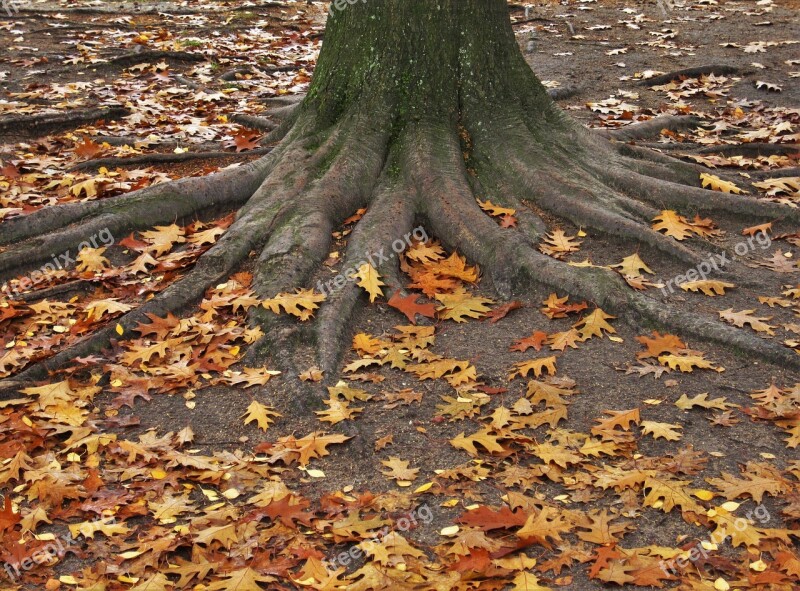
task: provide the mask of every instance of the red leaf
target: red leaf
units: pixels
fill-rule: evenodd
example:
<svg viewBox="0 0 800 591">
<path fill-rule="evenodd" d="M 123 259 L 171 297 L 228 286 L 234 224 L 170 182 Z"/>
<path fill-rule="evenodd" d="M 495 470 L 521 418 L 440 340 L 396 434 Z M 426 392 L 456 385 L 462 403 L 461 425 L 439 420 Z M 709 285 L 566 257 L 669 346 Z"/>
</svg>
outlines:
<svg viewBox="0 0 800 591">
<path fill-rule="evenodd" d="M 481 548 L 471 548 L 469 554 L 461 558 L 450 566 L 451 570 L 462 572 L 472 571 L 478 573 L 482 573 L 487 570 L 491 563 L 491 558 L 488 550 Z"/>
<path fill-rule="evenodd" d="M 83 142 L 77 145 L 74 151 L 76 155 L 82 158 L 92 158 L 104 149 L 100 145 L 88 138 L 84 138 Z"/>
<path fill-rule="evenodd" d="M 474 509 L 462 514 L 456 521 L 468 525 L 478 527 L 486 532 L 497 529 L 508 529 L 524 525 L 528 517 L 523 510 L 519 509 L 514 511 L 505 506 L 496 511 L 487 506 L 483 505 Z"/>
<path fill-rule="evenodd" d="M 2 511 L 0 511 L 0 532 L 11 528 L 21 521 L 21 516 L 13 512 L 12 504 L 10 496 L 6 495 L 4 502 L 4 507 Z"/>
<path fill-rule="evenodd" d="M 529 348 L 534 348 L 537 352 L 541 350 L 545 341 L 548 337 L 548 334 L 542 331 L 536 331 L 530 336 L 516 341 L 510 348 L 510 350 L 524 352 Z"/>
<path fill-rule="evenodd" d="M 151 245 L 135 238 L 133 232 L 130 235 L 123 239 L 118 242 L 118 244 L 124 247 L 136 251 L 141 252 Z"/>
<path fill-rule="evenodd" d="M 258 148 L 261 137 L 261 133 L 259 131 L 240 128 L 233 137 L 233 139 L 226 142 L 226 147 L 235 147 L 237 153 L 244 151 Z"/>
<path fill-rule="evenodd" d="M 19 169 L 12 163 L 10 163 L 0 168 L 0 175 L 4 176 L 9 179 L 13 179 L 19 177 L 20 175 Z"/>
<path fill-rule="evenodd" d="M 396 291 L 392 296 L 388 302 L 389 306 L 396 308 L 404 314 L 412 324 L 416 324 L 416 314 L 429 318 L 435 317 L 435 307 L 433 303 L 421 304 L 417 303 L 420 294 L 410 294 L 404 297 L 400 296 L 400 292 Z"/>
<path fill-rule="evenodd" d="M 488 318 L 491 323 L 495 323 L 506 316 L 510 311 L 524 307 L 523 303 L 519 301 L 513 301 L 496 308 L 486 314 L 485 318 Z"/>
<path fill-rule="evenodd" d="M 500 223 L 500 227 L 507 228 L 516 227 L 517 222 L 517 218 L 512 215 L 505 214 L 507 215 L 502 216 Z"/>
<path fill-rule="evenodd" d="M 589 578 L 596 578 L 599 571 L 608 566 L 608 563 L 613 559 L 618 559 L 622 556 L 614 547 L 602 546 L 596 549 L 597 557 L 589 573 Z"/>
</svg>

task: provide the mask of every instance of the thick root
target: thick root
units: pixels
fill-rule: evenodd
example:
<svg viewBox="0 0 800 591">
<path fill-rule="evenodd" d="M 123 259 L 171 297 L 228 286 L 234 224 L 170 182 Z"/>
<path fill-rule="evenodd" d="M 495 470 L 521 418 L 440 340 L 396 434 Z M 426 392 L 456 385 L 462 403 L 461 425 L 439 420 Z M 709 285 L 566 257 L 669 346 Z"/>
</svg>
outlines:
<svg viewBox="0 0 800 591">
<path fill-rule="evenodd" d="M 618 169 L 612 167 L 602 172 L 605 182 L 625 193 L 663 208 L 686 209 L 690 211 L 725 212 L 742 217 L 762 219 L 783 219 L 796 223 L 800 222 L 800 209 L 790 207 L 775 203 L 757 200 L 750 197 L 740 196 L 688 186 L 652 178 L 635 172 Z"/>
<path fill-rule="evenodd" d="M 294 209 L 294 199 L 306 186 L 325 154 L 323 149 L 311 157 L 299 142 L 289 142 L 283 152 L 284 158 L 278 163 L 262 163 L 258 168 L 272 168 L 270 174 L 239 213 L 234 223 L 217 243 L 199 258 L 194 268 L 186 275 L 149 301 L 76 344 L 10 378 L 0 381 L 0 396 L 8 397 L 15 390 L 31 381 L 44 379 L 48 373 L 61 367 L 76 357 L 99 353 L 114 339 L 131 338 L 138 323 L 147 322 L 148 314 L 159 316 L 182 311 L 200 299 L 208 287 L 226 279 L 249 254 L 251 250 L 267 239 L 275 227 L 281 227 Z M 304 153 L 310 162 L 304 167 L 296 166 Z M 116 327 L 118 323 L 123 329 L 123 335 L 119 337 Z M 287 188 L 288 178 L 292 184 Z"/>
<path fill-rule="evenodd" d="M 188 219 L 201 212 L 231 209 L 247 201 L 263 180 L 270 165 L 268 159 L 251 163 L 237 169 L 230 169 L 208 177 L 193 177 L 158 185 L 117 197 L 96 201 L 68 204 L 42 209 L 30 214 L 5 221 L 0 230 L 0 244 L 15 244 L 0 254 L 0 277 L 7 277 L 16 271 L 52 258 L 56 254 L 74 250 L 86 238 L 102 230 L 107 230 L 114 237 L 121 237 L 127 232 Z"/>
<path fill-rule="evenodd" d="M 177 313 L 201 299 L 207 288 L 227 278 L 259 241 L 263 227 L 263 221 L 254 211 L 251 215 L 240 217 L 214 247 L 200 257 L 193 270 L 149 301 L 72 346 L 57 353 L 51 357 L 31 366 L 15 376 L 0 381 L 0 399 L 12 396 L 14 391 L 35 381 L 45 379 L 49 372 L 57 370 L 77 357 L 98 354 L 109 345 L 111 339 L 130 338 L 140 323 L 147 323 L 149 314 L 162 317 L 170 313 Z M 116 325 L 122 326 L 123 332 L 121 338 Z"/>
<path fill-rule="evenodd" d="M 234 122 L 250 128 L 266 131 L 273 131 L 278 125 L 269 118 L 242 114 L 233 114 L 229 119 Z"/>
<path fill-rule="evenodd" d="M 592 186 L 597 183 L 577 168 L 563 172 L 574 175 L 575 180 L 564 178 L 561 171 L 554 173 L 551 166 L 542 167 L 534 162 L 519 157 L 511 150 L 502 149 L 499 155 L 506 164 L 504 168 L 511 175 L 519 179 L 528 192 L 527 197 L 545 210 L 569 220 L 576 225 L 594 229 L 608 235 L 623 237 L 655 248 L 690 265 L 701 263 L 702 256 L 683 245 L 653 230 L 643 223 L 658 215 L 656 211 L 605 188 Z"/>
<path fill-rule="evenodd" d="M 715 75 L 733 75 L 739 73 L 739 68 L 727 65 L 711 64 L 713 65 L 707 65 L 678 70 L 661 75 L 641 80 L 639 84 L 643 86 L 653 86 L 665 84 L 677 79 L 684 78 L 695 78 L 704 75 L 714 74 Z"/>
<path fill-rule="evenodd" d="M 77 171 L 96 170 L 102 167 L 113 169 L 118 167 L 133 166 L 141 167 L 159 164 L 188 162 L 195 160 L 211 160 L 229 158 L 245 158 L 268 153 L 273 149 L 269 147 L 263 147 L 243 152 L 228 152 L 220 151 L 172 153 L 164 153 L 146 154 L 128 157 L 111 157 L 94 159 L 79 163 L 71 167 L 70 171 Z"/>
<path fill-rule="evenodd" d="M 659 134 L 665 129 L 671 131 L 679 131 L 698 126 L 702 121 L 696 117 L 674 116 L 667 115 L 656 117 L 644 122 L 628 125 L 614 129 L 599 129 L 595 132 L 608 139 L 624 142 L 646 139 Z"/>
<path fill-rule="evenodd" d="M 131 113 L 125 107 L 118 105 L 114 106 L 75 110 L 64 113 L 50 113 L 38 115 L 11 116 L 0 119 L 0 144 L 4 138 L 13 137 L 28 139 L 39 137 L 58 132 L 73 129 L 82 125 L 93 123 L 101 120 L 110 121 L 122 118 Z"/>
<path fill-rule="evenodd" d="M 425 155 L 424 166 L 414 171 L 414 180 L 421 199 L 420 203 L 426 223 L 438 238 L 472 260 L 482 259 L 484 272 L 488 275 L 496 292 L 505 299 L 511 295 L 510 271 L 501 258 L 498 242 L 488 239 L 480 227 L 488 225 L 499 232 L 500 227 L 481 210 L 467 181 L 467 174 L 458 139 L 450 130 L 430 124 L 417 133 L 416 144 L 420 153 Z M 522 234 L 512 230 L 505 230 L 504 239 L 523 241 Z"/>
<path fill-rule="evenodd" d="M 405 183 L 399 186 L 386 183 L 378 188 L 376 195 L 364 217 L 360 220 L 349 239 L 346 256 L 342 266 L 345 274 L 349 268 L 355 270 L 365 262 L 373 265 L 386 285 L 383 290 L 388 298 L 395 290 L 402 289 L 404 282 L 400 276 L 398 262 L 390 249 L 393 241 L 409 235 L 413 227 L 416 195 Z M 322 307 L 316 328 L 317 336 L 319 366 L 328 373 L 334 372 L 340 360 L 342 344 L 348 340 L 351 320 L 358 304 L 365 296 L 363 290 L 352 281 L 347 281 L 340 289 L 334 281 L 323 286 L 328 298 Z"/>
<path fill-rule="evenodd" d="M 752 157 L 778 155 L 784 155 L 796 157 L 800 156 L 800 147 L 796 144 L 781 144 L 757 142 L 749 143 L 712 146 L 708 146 L 696 151 L 700 154 L 718 154 L 726 156 L 739 156 Z"/>
<path fill-rule="evenodd" d="M 367 122 L 354 121 L 351 133 L 342 138 L 335 132 L 325 148 L 317 151 L 315 158 L 317 166 L 330 160 L 330 167 L 320 170 L 305 192 L 292 205 L 293 213 L 272 237 L 259 258 L 254 284 L 257 293 L 263 297 L 272 297 L 276 294 L 308 283 L 313 273 L 329 253 L 333 226 L 368 202 L 385 161 L 388 138 L 385 132 L 375 133 Z M 292 403 L 304 408 L 317 403 L 316 386 L 301 384 L 295 377 L 305 368 L 298 368 L 299 349 L 305 345 L 313 343 L 315 335 L 293 321 L 262 309 L 252 309 L 249 321 L 260 326 L 265 334 L 246 354 L 245 364 L 261 363 L 268 353 L 287 376 L 284 383 L 292 394 Z M 342 347 L 342 340 L 337 340 L 335 346 Z M 380 130 L 388 127 L 375 126 Z"/>
</svg>

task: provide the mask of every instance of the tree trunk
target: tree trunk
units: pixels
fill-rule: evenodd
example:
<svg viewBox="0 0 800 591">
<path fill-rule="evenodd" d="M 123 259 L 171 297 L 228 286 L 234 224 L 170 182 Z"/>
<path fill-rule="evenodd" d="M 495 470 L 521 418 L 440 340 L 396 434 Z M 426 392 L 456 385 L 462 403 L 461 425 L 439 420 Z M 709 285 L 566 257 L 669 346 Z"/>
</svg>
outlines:
<svg viewBox="0 0 800 591">
<path fill-rule="evenodd" d="M 309 95 L 323 120 L 334 121 L 350 109 L 392 109 L 395 125 L 401 126 L 408 121 L 433 121 L 478 126 L 489 113 L 508 109 L 535 112 L 542 120 L 559 121 L 563 118 L 523 58 L 513 32 L 506 0 L 443 0 L 436 2 L 413 0 L 368 0 L 347 5 L 339 11 L 333 2 L 325 40 Z"/>
</svg>

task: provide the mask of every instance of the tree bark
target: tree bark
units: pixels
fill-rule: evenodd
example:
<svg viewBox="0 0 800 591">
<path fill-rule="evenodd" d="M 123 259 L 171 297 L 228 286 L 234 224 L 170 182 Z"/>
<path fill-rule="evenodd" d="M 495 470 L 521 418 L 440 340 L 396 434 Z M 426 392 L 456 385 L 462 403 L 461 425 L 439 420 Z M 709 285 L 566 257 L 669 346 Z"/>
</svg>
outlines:
<svg viewBox="0 0 800 591">
<path fill-rule="evenodd" d="M 478 126 L 491 113 L 507 110 L 535 112 L 546 124 L 565 123 L 565 119 L 523 58 L 511 26 L 507 3 L 503 0 L 443 0 L 435 2 L 416 0 L 365 0 L 337 10 L 334 5 L 308 100 L 314 104 L 322 121 L 333 122 L 351 109 L 391 110 L 396 130 L 412 120 Z"/>
</svg>

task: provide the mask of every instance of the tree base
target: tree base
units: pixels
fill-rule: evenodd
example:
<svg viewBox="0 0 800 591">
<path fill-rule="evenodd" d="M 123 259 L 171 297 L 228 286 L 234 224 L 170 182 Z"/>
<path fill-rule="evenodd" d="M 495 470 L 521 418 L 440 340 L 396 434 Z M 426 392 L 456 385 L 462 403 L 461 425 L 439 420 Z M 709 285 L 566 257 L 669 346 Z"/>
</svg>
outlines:
<svg viewBox="0 0 800 591">
<path fill-rule="evenodd" d="M 721 211 L 746 217 L 800 219 L 798 210 L 687 186 L 699 177 L 695 166 L 609 140 L 575 126 L 550 133 L 546 138 L 513 116 L 481 127 L 480 133 L 468 136 L 463 129 L 422 122 L 407 125 L 399 136 L 391 137 L 388 117 L 354 115 L 322 129 L 312 105 L 300 104 L 290 116 L 293 127 L 284 126 L 286 137 L 271 154 L 243 167 L 201 179 L 189 178 L 106 200 L 48 208 L 4 223 L 3 241 L 20 243 L 0 254 L 0 273 L 6 276 L 41 261 L 101 227 L 118 235 L 206 212 L 242 206 L 234 223 L 220 241 L 199 259 L 194 269 L 159 295 L 117 321 L 129 333 L 150 314 L 177 313 L 201 299 L 207 288 L 226 279 L 255 250 L 260 250 L 253 283 L 259 295 L 266 298 L 307 284 L 330 252 L 332 231 L 357 208 L 368 208 L 350 236 L 343 269 L 361 260 L 364 253 L 380 251 L 421 223 L 447 246 L 480 266 L 501 298 L 528 293 L 537 286 L 585 299 L 638 327 L 674 330 L 680 335 L 715 342 L 753 357 L 800 368 L 800 356 L 788 348 L 632 290 L 617 273 L 601 268 L 578 268 L 541 254 L 536 247 L 548 226 L 536 212 L 541 210 L 581 226 L 657 249 L 692 266 L 704 259 L 712 245 L 698 241 L 692 249 L 651 229 L 649 223 L 663 207 L 715 213 Z M 266 336 L 248 352 L 247 363 L 260 362 L 269 354 L 282 370 L 296 373 L 295 349 L 315 342 L 319 366 L 332 377 L 349 342 L 350 318 L 364 300 L 360 288 L 349 282 L 322 305 L 318 319 L 306 326 L 254 307 L 250 321 L 261 326 Z M 75 358 L 99 352 L 118 336 L 112 325 L 0 384 L 5 392 L 39 379 Z M 476 196 L 517 210 L 518 227 L 504 230 L 477 206 Z M 385 283 L 397 287 L 404 285 L 396 259 L 375 264 Z"/>
</svg>

